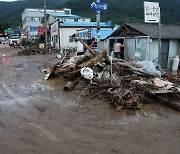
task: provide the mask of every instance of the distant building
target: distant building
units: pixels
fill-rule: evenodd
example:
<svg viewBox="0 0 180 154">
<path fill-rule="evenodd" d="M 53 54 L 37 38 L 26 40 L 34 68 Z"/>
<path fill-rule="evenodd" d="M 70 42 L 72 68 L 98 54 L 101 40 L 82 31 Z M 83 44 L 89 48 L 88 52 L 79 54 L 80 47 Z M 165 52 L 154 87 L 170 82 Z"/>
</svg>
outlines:
<svg viewBox="0 0 180 154">
<path fill-rule="evenodd" d="M 76 34 L 77 31 L 81 29 L 87 29 L 96 28 L 97 26 L 96 22 L 87 22 L 86 20 L 82 21 L 80 20 L 84 18 L 77 18 L 81 21 L 79 22 L 64 22 L 59 20 L 61 19 L 56 20 L 55 22 L 51 24 L 51 45 L 55 48 L 57 49 L 72 48 L 76 47 L 76 42 L 74 42 L 71 36 L 74 34 Z M 101 28 L 111 28 L 111 23 L 100 22 Z"/>
<path fill-rule="evenodd" d="M 44 16 L 44 9 L 33 9 L 27 8 L 29 9 L 25 9 L 22 14 L 22 22 L 23 28 L 26 33 L 27 34 L 29 39 L 33 38 L 37 38 L 38 32 L 38 26 L 42 26 L 42 19 Z M 68 9 L 66 8 L 62 10 L 51 10 L 47 9 L 47 14 L 56 14 L 56 13 L 64 15 L 71 15 L 71 9 Z"/>
<path fill-rule="evenodd" d="M 70 14 L 66 14 L 54 13 L 50 13 L 46 16 L 48 16 L 47 19 L 48 23 L 52 23 L 56 20 L 59 19 L 60 22 L 90 22 L 91 20 L 91 18 L 84 18 L 77 15 Z"/>
</svg>

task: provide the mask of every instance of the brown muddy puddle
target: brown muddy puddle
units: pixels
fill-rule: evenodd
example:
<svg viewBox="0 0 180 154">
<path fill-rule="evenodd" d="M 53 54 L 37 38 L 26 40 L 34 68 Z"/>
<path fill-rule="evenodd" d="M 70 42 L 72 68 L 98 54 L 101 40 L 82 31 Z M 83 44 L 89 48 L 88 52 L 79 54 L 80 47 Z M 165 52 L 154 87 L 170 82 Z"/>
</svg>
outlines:
<svg viewBox="0 0 180 154">
<path fill-rule="evenodd" d="M 81 109 L 87 109 L 87 108 L 93 111 L 104 110 L 104 107 L 102 110 L 102 106 L 105 106 L 106 111 L 107 115 L 110 119 L 114 119 L 107 122 L 107 124 L 129 125 L 129 123 L 148 122 L 159 123 L 159 119 L 162 123 L 168 123 L 167 119 L 175 118 L 179 118 L 180 113 L 170 108 L 158 103 L 158 102 L 143 104 L 141 110 L 124 110 L 120 112 L 116 110 L 109 104 L 104 100 L 99 100 L 98 98 L 92 99 L 88 99 L 88 97 L 81 97 L 80 101 L 79 98 L 80 93 L 75 90 L 74 91 L 66 92 L 63 91 L 63 87 L 66 83 L 67 82 L 62 79 L 56 78 L 54 78 L 47 81 L 42 80 L 33 84 L 33 85 L 30 87 L 36 91 L 40 89 L 47 94 L 44 98 L 43 100 L 56 103 L 60 105 L 62 107 L 78 107 Z M 36 95 L 37 99 L 41 99 L 42 100 L 41 96 Z"/>
</svg>

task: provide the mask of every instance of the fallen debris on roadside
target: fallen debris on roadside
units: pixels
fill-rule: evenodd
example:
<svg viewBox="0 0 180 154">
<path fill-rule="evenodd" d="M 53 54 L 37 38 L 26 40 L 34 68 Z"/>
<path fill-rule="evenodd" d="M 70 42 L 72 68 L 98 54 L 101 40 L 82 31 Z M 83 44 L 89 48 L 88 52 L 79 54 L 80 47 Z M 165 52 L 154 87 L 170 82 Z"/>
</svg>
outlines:
<svg viewBox="0 0 180 154">
<path fill-rule="evenodd" d="M 27 47 L 25 48 L 24 48 L 20 51 L 18 53 L 19 56 L 23 56 L 36 55 L 51 54 L 57 53 L 57 50 L 51 50 L 43 48 L 33 47 Z"/>
<path fill-rule="evenodd" d="M 63 77 L 69 80 L 65 86 L 64 85 L 64 90 L 67 91 L 74 89 L 81 79 L 86 87 L 82 93 L 88 90 L 89 98 L 92 98 L 100 95 L 104 96 L 103 98 L 107 100 L 114 107 L 119 111 L 126 109 L 134 109 L 132 110 L 140 109 L 143 102 L 146 102 L 150 99 L 156 98 L 161 101 L 165 104 L 179 111 L 180 109 L 180 104 L 179 100 L 175 101 L 169 101 L 168 103 L 164 103 L 164 100 L 160 98 L 159 94 L 175 94 L 180 92 L 180 86 L 174 84 L 161 77 L 165 74 L 159 67 L 157 68 L 151 61 L 139 62 L 138 63 L 123 61 L 125 60 L 113 58 L 108 56 L 106 51 L 104 51 L 98 55 L 91 49 L 89 49 L 93 56 L 93 57 L 88 56 L 85 54 L 81 56 L 72 57 L 70 60 L 65 63 L 60 62 L 53 66 L 51 70 L 46 73 L 45 78 L 47 80 L 54 75 Z"/>
</svg>

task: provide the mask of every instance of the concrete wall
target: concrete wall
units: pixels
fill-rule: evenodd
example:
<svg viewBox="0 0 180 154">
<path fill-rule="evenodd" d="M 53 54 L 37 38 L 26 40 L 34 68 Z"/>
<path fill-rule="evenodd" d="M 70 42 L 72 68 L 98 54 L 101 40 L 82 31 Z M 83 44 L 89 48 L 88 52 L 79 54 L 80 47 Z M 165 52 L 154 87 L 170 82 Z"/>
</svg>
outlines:
<svg viewBox="0 0 180 154">
<path fill-rule="evenodd" d="M 71 48 L 76 47 L 76 42 L 72 41 L 74 42 L 69 42 L 69 37 L 76 33 L 76 31 L 79 29 L 77 28 L 62 28 L 58 29 L 60 30 L 60 38 L 61 42 L 60 40 L 61 49 L 65 48 L 69 48 L 70 47 Z"/>
</svg>

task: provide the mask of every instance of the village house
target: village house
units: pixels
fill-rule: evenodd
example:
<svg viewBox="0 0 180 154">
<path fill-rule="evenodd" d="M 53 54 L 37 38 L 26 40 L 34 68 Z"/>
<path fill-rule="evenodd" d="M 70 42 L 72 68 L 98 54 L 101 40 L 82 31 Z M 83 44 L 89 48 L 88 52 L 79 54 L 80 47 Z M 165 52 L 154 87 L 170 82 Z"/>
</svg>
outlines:
<svg viewBox="0 0 180 154">
<path fill-rule="evenodd" d="M 109 42 L 109 46 L 108 50 L 111 51 L 113 50 L 113 46 L 117 41 L 118 40 L 125 45 L 123 51 L 125 56 L 125 60 L 131 60 L 138 61 L 151 60 L 157 62 L 158 60 L 158 25 L 156 24 L 125 24 L 121 26 L 110 35 L 107 40 Z M 161 67 L 164 69 L 170 69 L 172 65 L 173 58 L 180 55 L 180 26 L 179 26 L 162 25 L 161 40 L 161 46 L 162 44 L 161 53 Z"/>
<path fill-rule="evenodd" d="M 38 9 L 30 8 L 26 8 L 22 13 L 22 24 L 24 31 L 30 40 L 31 39 L 36 39 L 38 36 L 38 27 L 42 27 L 43 26 L 44 10 L 45 9 Z M 68 15 L 71 15 L 71 9 L 65 8 L 62 10 L 53 10 L 47 9 L 46 11 L 48 16 L 49 13 L 50 14 Z M 52 20 L 47 21 L 50 22 L 52 22 Z"/>
<path fill-rule="evenodd" d="M 84 21 L 70 22 L 64 21 L 60 21 L 60 19 L 58 19 L 53 23 L 51 25 L 51 44 L 53 48 L 57 49 L 72 48 L 76 47 L 76 41 L 75 43 L 72 37 L 73 34 L 76 34 L 77 31 L 81 29 L 87 29 L 96 28 L 97 26 L 96 22 L 87 22 L 86 20 Z M 102 22 L 100 24 L 101 28 L 109 28 L 111 27 L 111 23 L 107 22 L 108 23 Z"/>
</svg>

